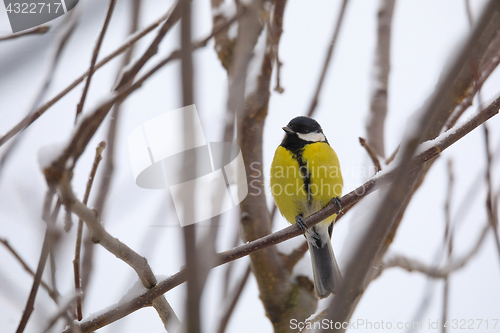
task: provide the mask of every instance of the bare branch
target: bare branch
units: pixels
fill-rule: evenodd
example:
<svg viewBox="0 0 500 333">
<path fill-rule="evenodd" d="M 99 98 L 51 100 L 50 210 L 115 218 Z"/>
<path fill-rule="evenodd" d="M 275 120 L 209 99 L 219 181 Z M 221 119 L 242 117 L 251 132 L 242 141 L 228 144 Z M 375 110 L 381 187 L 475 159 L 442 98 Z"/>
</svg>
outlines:
<svg viewBox="0 0 500 333">
<path fill-rule="evenodd" d="M 55 50 L 53 55 L 49 64 L 49 69 L 39 90 L 27 114 L 28 117 L 33 114 L 38 106 L 42 101 L 49 90 L 54 76 L 60 61 L 59 61 L 65 48 L 77 25 L 77 20 L 72 13 L 65 20 L 66 25 L 63 25 L 61 33 L 55 41 Z M 22 136 L 20 135 L 8 146 L 0 159 L 0 176 L 9 158 L 12 154 L 16 147 L 20 144 Z M 0 142 L 4 139 L 0 138 Z"/>
<path fill-rule="evenodd" d="M 390 68 L 390 48 L 393 12 L 394 12 L 395 0 L 381 0 L 378 12 L 377 45 L 375 53 L 375 58 L 373 68 L 373 74 L 374 78 L 372 84 L 374 85 L 371 97 L 370 110 L 366 125 L 367 137 L 367 141 L 377 155 L 385 158 L 384 135 L 385 130 L 384 128 L 387 111 L 388 87 L 388 83 Z"/>
<path fill-rule="evenodd" d="M 451 260 L 448 264 L 443 267 L 430 267 L 416 259 L 411 259 L 401 255 L 393 255 L 389 258 L 383 261 L 381 267 L 385 270 L 389 268 L 398 267 L 410 272 L 418 272 L 426 275 L 432 278 L 445 278 L 454 272 L 466 266 L 466 265 L 479 251 L 485 239 L 490 226 L 489 224 L 486 224 L 473 247 L 464 255 L 457 259 Z"/>
<path fill-rule="evenodd" d="M 238 299 L 239 299 L 249 277 L 251 272 L 251 266 L 252 265 L 248 264 L 243 275 L 240 279 L 236 284 L 228 299 L 223 303 L 222 308 L 223 309 L 221 318 L 216 331 L 218 333 L 224 333 L 226 329 L 227 325 L 237 303 Z"/>
<path fill-rule="evenodd" d="M 24 330 L 34 308 L 34 303 L 41 281 L 43 272 L 45 268 L 46 262 L 52 247 L 54 245 L 55 239 L 57 234 L 54 227 L 54 221 L 49 217 L 50 213 L 50 208 L 52 203 L 52 199 L 54 195 L 54 188 L 49 188 L 47 192 L 42 215 L 47 222 L 47 226 L 37 269 L 32 286 L 24 312 L 18 327 L 16 333 L 22 333 Z"/>
<path fill-rule="evenodd" d="M 74 275 L 74 279 L 76 296 L 76 300 L 77 320 L 80 321 L 82 320 L 82 298 L 81 294 L 80 273 L 80 258 L 81 248 L 83 229 L 83 220 L 79 219 L 76 239 L 75 252 L 75 257 L 73 261 Z M 96 153 L 89 177 L 88 179 L 84 196 L 82 203 L 85 205 L 87 205 L 93 183 L 97 169 L 102 158 L 102 153 L 106 146 L 106 142 L 102 140 L 98 145 L 96 149 Z"/>
<path fill-rule="evenodd" d="M 491 178 L 492 163 L 492 159 L 490 149 L 489 137 L 488 128 L 485 123 L 483 126 L 484 132 L 485 142 L 486 158 L 487 156 L 486 173 L 487 193 L 486 204 L 488 220 L 493 230 L 494 234 L 495 242 L 497 247 L 497 251 L 500 259 L 500 237 L 498 233 L 498 217 L 494 208 L 495 205 L 493 195 L 493 186 Z"/>
<path fill-rule="evenodd" d="M 315 110 L 317 105 L 319 101 L 319 97 L 332 57 L 333 53 L 343 20 L 348 1 L 349 0 L 343 0 L 339 14 L 337 20 L 329 47 L 326 56 L 322 71 L 318 82 L 316 88 L 315 93 L 311 101 L 308 111 L 307 115 L 311 116 Z"/>
<path fill-rule="evenodd" d="M 6 239 L 2 238 L 0 238 L 0 243 L 4 244 L 8 251 L 12 253 L 12 254 L 22 266 L 26 272 L 28 272 L 31 276 L 35 276 L 35 273 L 20 256 L 17 251 L 14 250 Z M 51 289 L 51 288 L 47 283 L 42 280 L 40 282 L 41 287 L 46 290 L 51 298 L 57 303 L 60 296 L 58 292 Z"/>
<path fill-rule="evenodd" d="M 50 29 L 51 27 L 47 25 L 41 25 L 43 26 L 39 26 L 32 29 L 17 33 L 12 34 L 5 36 L 0 36 L 0 42 L 3 41 L 31 35 L 38 35 L 47 33 Z"/>
<path fill-rule="evenodd" d="M 378 172 L 382 169 L 378 158 L 376 153 L 373 148 L 369 145 L 367 141 L 361 137 L 359 137 L 359 141 L 361 145 L 367 152 L 375 167 L 376 171 L 377 172 Z"/>
<path fill-rule="evenodd" d="M 88 71 L 89 73 L 87 77 L 86 81 L 80 101 L 77 106 L 76 114 L 75 119 L 75 123 L 80 113 L 82 112 L 87 93 L 90 86 L 90 82 L 95 70 L 95 66 L 99 52 L 114 9 L 117 0 L 109 0 L 109 3 L 107 12 L 103 26 L 101 30 L 95 47 L 93 53 L 89 70 Z"/>
</svg>

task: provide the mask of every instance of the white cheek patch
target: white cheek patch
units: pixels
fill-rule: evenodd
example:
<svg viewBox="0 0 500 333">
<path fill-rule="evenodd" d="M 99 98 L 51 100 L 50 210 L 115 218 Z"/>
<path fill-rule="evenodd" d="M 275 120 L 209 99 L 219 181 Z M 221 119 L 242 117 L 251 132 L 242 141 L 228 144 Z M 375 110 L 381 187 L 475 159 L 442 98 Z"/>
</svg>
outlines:
<svg viewBox="0 0 500 333">
<path fill-rule="evenodd" d="M 311 132 L 311 133 L 304 134 L 300 133 L 296 133 L 300 139 L 310 142 L 318 142 L 322 141 L 322 142 L 326 141 L 325 135 L 322 133 L 315 132 Z"/>
</svg>

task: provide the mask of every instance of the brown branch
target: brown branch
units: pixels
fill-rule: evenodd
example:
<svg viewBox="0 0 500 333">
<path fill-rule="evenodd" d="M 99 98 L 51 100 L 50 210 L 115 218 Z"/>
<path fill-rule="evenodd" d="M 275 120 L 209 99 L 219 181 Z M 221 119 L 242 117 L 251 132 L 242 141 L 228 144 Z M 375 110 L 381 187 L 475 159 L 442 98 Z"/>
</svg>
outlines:
<svg viewBox="0 0 500 333">
<path fill-rule="evenodd" d="M 392 23 L 393 11 L 394 13 L 395 0 L 381 0 L 378 12 L 377 45 L 375 53 L 375 58 L 373 66 L 374 78 L 370 106 L 370 111 L 366 125 L 367 137 L 367 141 L 377 155 L 385 158 L 384 137 L 384 128 L 387 112 L 388 86 L 390 67 L 390 50 Z"/>
<path fill-rule="evenodd" d="M 71 91 L 86 78 L 89 73 L 88 69 L 87 71 L 77 78 L 57 95 L 39 107 L 29 115 L 24 118 L 4 135 L 0 139 L 0 146 L 1 146 L 17 134 L 33 123 L 51 107 L 55 104 L 63 97 Z M 146 28 L 130 37 L 127 41 L 96 64 L 95 71 L 102 67 L 110 61 L 131 47 L 139 40 L 153 30 L 164 20 L 170 15 L 170 12 L 167 13 Z"/>
<path fill-rule="evenodd" d="M 2 243 L 7 249 L 17 260 L 22 266 L 26 272 L 28 272 L 31 276 L 35 277 L 35 273 L 21 257 L 15 249 L 13 249 L 7 240 L 3 238 L 0 238 L 0 243 Z M 55 303 L 57 303 L 60 296 L 58 292 L 53 290 L 47 283 L 42 280 L 40 282 L 41 287 L 46 290 L 49 296 L 53 299 Z"/>
<path fill-rule="evenodd" d="M 105 216 L 105 208 L 114 173 L 115 148 L 115 144 L 117 136 L 118 124 L 120 119 L 122 103 L 118 101 L 111 112 L 106 140 L 107 144 L 107 153 L 105 157 L 97 193 L 93 205 L 95 209 L 101 216 Z M 84 253 L 81 265 L 82 272 L 81 279 L 81 291 L 84 297 L 93 269 L 93 260 L 94 246 L 88 234 L 83 243 Z M 141 0 L 132 0 L 130 11 L 130 22 L 129 33 L 132 37 L 138 29 L 141 10 Z M 133 52 L 136 44 L 132 44 L 125 53 L 122 59 L 120 68 L 118 70 L 116 81 L 119 77 L 124 69 L 131 61 Z"/>
<path fill-rule="evenodd" d="M 196 247 L 196 227 L 194 223 L 183 227 L 185 260 L 186 260 L 187 288 L 185 306 L 186 319 L 185 322 L 185 330 L 189 333 L 199 333 L 201 330 L 201 310 L 200 305 L 202 289 L 202 281 L 203 277 L 200 276 L 199 258 Z M 191 33 L 191 0 L 179 0 L 181 16 L 181 75 L 182 97 L 183 105 L 188 106 L 194 104 L 193 73 L 193 69 Z M 184 219 L 189 223 L 194 222 L 194 188 L 185 189 L 183 208 Z M 192 140 L 194 131 L 192 118 L 184 114 L 183 121 L 183 140 L 187 150 Z M 189 158 L 185 154 L 184 163 L 190 163 Z M 196 165 L 196 159 L 190 162 Z"/>
<path fill-rule="evenodd" d="M 453 194 L 454 186 L 454 182 L 453 163 L 451 159 L 449 159 L 447 164 L 448 176 L 448 184 L 446 198 L 444 207 L 445 221 L 444 246 L 448 241 L 447 262 L 450 263 L 450 259 L 452 254 L 453 246 L 453 238 L 451 220 L 451 206 Z M 446 323 L 448 319 L 449 295 L 449 276 L 444 277 L 443 298 L 442 322 Z M 446 328 L 444 324 L 443 328 L 443 332 L 446 332 Z"/>
<path fill-rule="evenodd" d="M 486 205 L 488 220 L 492 228 L 494 233 L 494 237 L 497 249 L 498 254 L 500 260 L 500 237 L 498 233 L 498 218 L 495 208 L 496 204 L 493 200 L 493 186 L 491 177 L 492 163 L 492 158 L 490 150 L 489 134 L 487 125 L 486 124 L 482 125 L 484 130 L 485 146 L 487 160 L 485 178 L 487 186 L 487 190 Z"/>
<path fill-rule="evenodd" d="M 294 267 L 303 257 L 308 250 L 308 245 L 306 241 L 304 241 L 300 246 L 296 248 L 289 254 L 284 258 L 284 264 L 287 269 L 291 272 L 292 272 Z"/>
<path fill-rule="evenodd" d="M 76 296 L 76 300 L 77 320 L 80 321 L 82 320 L 82 298 L 81 294 L 80 273 L 80 258 L 81 248 L 83 229 L 83 220 L 79 219 L 76 239 L 75 252 L 75 256 L 73 261 L 74 275 L 74 279 Z M 93 183 L 99 164 L 102 159 L 102 153 L 106 146 L 106 142 L 102 140 L 98 145 L 96 149 L 96 153 L 89 177 L 87 183 L 82 203 L 85 205 L 87 205 Z"/>
<path fill-rule="evenodd" d="M 95 47 L 93 53 L 88 74 L 86 81 L 80 101 L 77 106 L 75 118 L 75 123 L 83 109 L 85 101 L 90 85 L 91 79 L 95 71 L 95 66 L 100 49 L 112 15 L 117 0 L 109 0 L 109 3 L 107 12 L 103 26 L 101 30 Z"/>
<path fill-rule="evenodd" d="M 319 97 L 332 57 L 333 53 L 343 20 L 348 1 L 349 0 L 343 0 L 342 4 L 337 20 L 331 40 L 329 46 L 320 76 L 319 80 L 316 87 L 315 93 L 311 101 L 308 111 L 307 115 L 311 116 L 315 110 L 319 101 Z"/>
<path fill-rule="evenodd" d="M 55 51 L 49 64 L 49 68 L 39 91 L 35 97 L 33 103 L 27 113 L 27 117 L 34 113 L 39 104 L 40 104 L 49 90 L 56 71 L 60 63 L 60 59 L 65 48 L 77 25 L 77 19 L 74 20 L 73 13 L 66 17 L 65 22 L 68 26 L 63 26 L 62 32 L 55 41 Z M 0 159 L 0 176 L 9 158 L 21 141 L 22 137 L 20 134 L 16 139 L 11 142 L 4 152 Z"/>
<path fill-rule="evenodd" d="M 99 329 L 144 307 L 150 306 L 152 300 L 186 281 L 186 272 L 184 269 L 160 282 L 154 287 L 150 289 L 143 294 L 100 315 L 88 321 L 83 321 L 80 326 L 84 333 Z M 500 97 L 490 105 L 482 110 L 459 128 L 451 133 L 443 134 L 442 140 L 437 141 L 434 145 L 420 153 L 412 159 L 412 168 L 417 168 L 436 157 L 443 151 L 493 116 L 498 113 L 500 106 Z M 213 266 L 216 267 L 246 256 L 302 234 L 301 229 L 294 224 L 286 228 L 219 254 L 217 263 Z M 352 207 L 364 197 L 393 180 L 396 172 L 394 169 L 387 169 L 344 196 L 340 199 L 343 210 Z M 337 205 L 333 204 L 328 206 L 306 218 L 305 223 L 309 228 L 330 216 L 339 213 Z M 95 215 L 87 208 L 76 201 L 72 204 L 79 209 L 73 208 L 73 212 L 86 221 L 87 218 L 94 219 Z"/>
<path fill-rule="evenodd" d="M 493 57 L 480 69 L 479 73 L 478 78 L 474 83 L 471 89 L 468 91 L 466 96 L 454 110 L 447 122 L 444 130 L 448 130 L 454 126 L 458 120 L 468 108 L 472 105 L 474 97 L 475 97 L 482 87 L 484 83 L 498 66 L 500 63 L 500 53 L 497 48 Z M 500 43 L 500 33 L 496 36 L 496 40 L 491 44 L 496 44 Z"/>
<path fill-rule="evenodd" d="M 248 264 L 243 275 L 240 279 L 236 284 L 228 299 L 224 303 L 222 306 L 223 312 L 222 310 L 222 315 L 216 331 L 218 333 L 224 333 L 230 318 L 234 310 L 238 300 L 239 299 L 251 273 L 251 266 L 252 265 Z"/>
<path fill-rule="evenodd" d="M 15 333 L 21 333 L 23 332 L 34 309 L 34 302 L 42 279 L 42 275 L 51 249 L 54 244 L 56 236 L 54 225 L 55 221 L 50 218 L 50 210 L 54 193 L 55 193 L 53 188 L 49 188 L 46 195 L 42 215 L 43 218 L 47 223 L 44 239 L 37 268 L 32 286 L 21 320 Z"/>
<path fill-rule="evenodd" d="M 362 147 L 365 148 L 365 149 L 373 163 L 375 167 L 376 171 L 376 173 L 380 171 L 382 169 L 378 158 L 377 155 L 377 154 L 367 141 L 364 138 L 360 137 L 359 136 L 359 141 Z"/>
<path fill-rule="evenodd" d="M 476 242 L 466 254 L 457 259 L 452 260 L 443 267 L 430 267 L 427 265 L 416 259 L 411 259 L 401 255 L 394 255 L 383 261 L 381 267 L 384 271 L 389 268 L 398 267 L 410 272 L 418 272 L 432 278 L 441 278 L 443 279 L 447 277 L 452 273 L 466 266 L 469 261 L 478 253 L 485 239 L 490 226 L 487 222 Z"/>
<path fill-rule="evenodd" d="M 0 36 L 0 42 L 2 41 L 14 39 L 21 37 L 32 35 L 38 35 L 47 33 L 50 29 L 51 27 L 47 25 L 43 25 L 32 29 L 21 32 L 8 35 L 4 36 Z"/>
</svg>

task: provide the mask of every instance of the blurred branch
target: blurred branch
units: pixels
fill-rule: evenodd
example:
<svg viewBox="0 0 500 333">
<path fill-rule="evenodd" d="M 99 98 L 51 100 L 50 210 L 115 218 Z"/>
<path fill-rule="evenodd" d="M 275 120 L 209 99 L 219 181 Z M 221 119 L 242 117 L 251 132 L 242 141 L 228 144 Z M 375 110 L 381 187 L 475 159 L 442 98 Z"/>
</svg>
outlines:
<svg viewBox="0 0 500 333">
<path fill-rule="evenodd" d="M 78 23 L 78 19 L 73 12 L 65 18 L 65 23 L 62 27 L 62 31 L 55 41 L 55 50 L 50 62 L 49 67 L 41 86 L 27 114 L 27 117 L 31 116 L 42 101 L 49 90 L 56 71 L 60 63 L 60 59 L 64 50 Z M 9 158 L 20 143 L 23 135 L 18 135 L 10 144 L 6 149 L 0 159 L 0 176 Z M 0 146 L 1 146 L 3 138 L 0 138 Z"/>
<path fill-rule="evenodd" d="M 185 266 L 187 277 L 187 287 L 185 305 L 185 318 L 184 324 L 186 333 L 197 333 L 201 332 L 201 310 L 200 306 L 202 290 L 203 290 L 201 268 L 199 264 L 200 258 L 197 253 L 196 242 L 196 224 L 191 224 L 183 227 L 185 262 Z M 179 0 L 181 16 L 181 73 L 182 99 L 184 107 L 194 104 L 194 91 L 193 81 L 194 77 L 193 68 L 191 33 L 191 22 L 192 18 L 191 5 L 191 0 Z M 184 217 L 189 222 L 194 221 L 194 188 L 190 187 L 185 190 L 184 197 L 185 201 L 182 208 Z M 193 141 L 193 135 L 196 135 L 193 128 L 193 119 L 184 113 L 183 120 L 183 141 L 186 149 L 190 148 Z M 184 163 L 186 166 L 190 162 L 189 158 L 185 154 Z M 191 163 L 196 164 L 196 158 Z"/>
<path fill-rule="evenodd" d="M 378 11 L 377 44 L 373 69 L 373 75 L 372 90 L 370 109 L 366 125 L 367 137 L 367 141 L 377 155 L 385 158 L 384 137 L 384 126 L 387 113 L 388 87 L 388 83 L 390 68 L 390 48 L 393 12 L 394 12 L 395 0 L 381 0 Z"/>
<path fill-rule="evenodd" d="M 436 138 L 442 130 L 452 111 L 460 101 L 465 89 L 469 89 L 474 81 L 474 72 L 471 68 L 470 63 L 482 59 L 488 47 L 500 29 L 500 1 L 490 0 L 473 32 L 456 56 L 450 67 L 445 71 L 432 95 L 417 116 L 408 129 L 399 154 L 400 158 L 397 166 L 395 180 L 389 187 L 381 199 L 376 212 L 368 222 L 367 227 L 360 241 L 353 250 L 351 259 L 348 263 L 340 293 L 331 301 L 328 313 L 328 319 L 337 322 L 344 322 L 349 320 L 366 286 L 365 282 L 378 258 L 386 251 L 398 227 L 403 214 L 414 192 L 412 189 L 423 181 L 426 168 L 417 168 L 412 170 L 411 159 L 420 143 Z"/>
<path fill-rule="evenodd" d="M 475 81 L 471 89 L 468 91 L 466 96 L 454 110 L 452 114 L 446 123 L 445 130 L 448 130 L 454 126 L 460 117 L 472 104 L 474 98 L 481 88 L 484 83 L 500 63 L 500 51 L 481 69 L 478 80 Z M 496 38 L 500 43 L 500 32 Z"/>
<path fill-rule="evenodd" d="M 186 270 L 184 269 L 161 281 L 157 285 L 141 295 L 124 304 L 120 304 L 104 313 L 89 320 L 82 321 L 80 327 L 84 333 L 96 330 L 124 317 L 133 312 L 150 305 L 153 300 L 186 281 Z M 490 105 L 482 110 L 455 131 L 445 133 L 440 136 L 439 140 L 435 140 L 433 145 L 428 148 L 428 142 L 422 146 L 427 148 L 414 157 L 411 162 L 412 168 L 417 168 L 437 156 L 443 151 L 476 128 L 497 113 L 500 106 L 500 97 Z M 253 241 L 248 242 L 230 250 L 218 254 L 218 260 L 214 267 L 216 267 L 246 256 L 302 234 L 301 229 L 295 225 L 291 225 L 283 229 Z M 388 168 L 354 190 L 345 195 L 340 200 L 344 212 L 366 196 L 394 179 L 397 169 Z M 331 204 L 311 215 L 304 220 L 309 228 L 330 216 L 339 213 L 337 205 Z M 81 210 L 73 210 L 77 215 L 86 221 L 86 218 L 94 218 L 93 214 L 89 215 Z"/>
<path fill-rule="evenodd" d="M 376 171 L 376 173 L 380 171 L 382 169 L 376 152 L 374 150 L 364 138 L 360 137 L 359 136 L 359 141 L 362 147 L 365 148 L 365 149 L 373 163 L 375 167 Z"/>
<path fill-rule="evenodd" d="M 81 248 L 83 229 L 83 220 L 79 219 L 76 239 L 75 252 L 75 256 L 73 261 L 74 275 L 74 279 L 76 296 L 76 300 L 77 320 L 80 321 L 82 320 L 82 304 L 80 272 L 80 258 Z M 88 201 L 93 183 L 99 164 L 102 159 L 102 153 L 106 146 L 106 141 L 101 141 L 96 148 L 96 152 L 94 160 L 87 183 L 82 203 L 87 206 Z"/>
<path fill-rule="evenodd" d="M 447 164 L 448 178 L 448 184 L 446 198 L 444 208 L 445 218 L 445 222 L 444 245 L 448 245 L 447 258 L 447 262 L 450 263 L 450 259 L 452 254 L 453 246 L 453 242 L 451 220 L 451 207 L 454 188 L 454 182 L 453 163 L 451 159 L 449 159 Z M 442 318 L 442 322 L 446 323 L 448 319 L 449 295 L 449 276 L 444 277 L 443 303 Z M 442 330 L 445 333 L 447 329 L 444 324 Z"/>
<path fill-rule="evenodd" d="M 379 271 L 379 275 L 385 270 L 389 268 L 398 267 L 410 272 L 419 272 L 433 278 L 446 278 L 452 273 L 466 266 L 466 265 L 479 251 L 485 239 L 490 226 L 489 224 L 486 224 L 473 247 L 464 255 L 459 258 L 452 260 L 443 267 L 432 267 L 427 265 L 416 259 L 409 258 L 402 255 L 393 255 L 389 258 L 384 260 Z"/>
<path fill-rule="evenodd" d="M 50 29 L 51 27 L 47 25 L 42 25 L 29 30 L 4 36 L 0 36 L 0 42 L 2 41 L 14 39 L 21 37 L 32 35 L 38 35 L 47 33 Z"/>
<path fill-rule="evenodd" d="M 226 329 L 227 325 L 237 303 L 238 299 L 239 299 L 251 273 L 251 266 L 252 265 L 248 264 L 243 275 L 236 284 L 229 296 L 222 305 L 222 315 L 216 330 L 217 333 L 224 333 Z"/>
<path fill-rule="evenodd" d="M 155 286 L 157 281 L 146 259 L 138 254 L 116 238 L 112 237 L 103 227 L 95 212 L 87 207 L 75 197 L 68 180 L 68 176 L 64 176 L 58 183 L 53 184 L 57 186 L 59 195 L 63 203 L 71 208 L 72 212 L 79 216 L 84 221 L 92 235 L 92 241 L 101 245 L 111 253 L 134 269 L 145 288 L 151 288 Z M 154 306 L 161 318 L 167 330 L 178 327 L 179 321 L 177 317 L 163 296 L 154 300 L 149 304 Z"/>
<path fill-rule="evenodd" d="M 330 64 L 333 54 L 334 49 L 340 30 L 344 17 L 345 11 L 347 6 L 348 0 L 343 0 L 341 7 L 333 33 L 326 56 L 322 71 L 318 82 L 316 88 L 314 95 L 311 101 L 309 109 L 307 115 L 311 116 L 315 110 L 319 101 L 319 96 Z"/>
<path fill-rule="evenodd" d="M 122 102 L 118 101 L 115 105 L 111 112 L 106 140 L 107 146 L 107 152 L 105 155 L 99 184 L 93 205 L 94 209 L 100 213 L 101 217 L 105 215 L 104 211 L 108 197 L 109 190 L 111 186 L 114 171 L 115 149 L 117 135 L 118 125 L 120 118 L 122 106 Z M 89 235 L 83 241 L 84 252 L 82 261 L 81 290 L 84 296 L 88 286 L 93 269 L 93 262 L 94 246 Z M 131 0 L 130 13 L 130 20 L 129 33 L 132 37 L 138 29 L 139 25 L 139 18 L 141 11 L 141 0 Z M 116 81 L 119 77 L 124 69 L 130 62 L 136 45 L 132 44 L 126 51 L 122 59 L 120 68 L 118 70 Z M 132 83 L 131 81 L 127 86 Z"/>
<path fill-rule="evenodd" d="M 0 238 L 0 243 L 2 243 L 7 249 L 17 260 L 22 266 L 26 272 L 28 272 L 31 276 L 35 277 L 35 273 L 20 256 L 17 251 L 14 250 L 6 239 L 2 238 Z M 51 289 L 51 287 L 46 283 L 42 280 L 40 282 L 41 287 L 46 290 L 49 295 L 54 301 L 56 303 L 57 303 L 60 296 L 58 292 Z"/>
<path fill-rule="evenodd" d="M 488 220 L 493 230 L 495 242 L 497 247 L 497 251 L 500 259 L 500 240 L 498 232 L 498 217 L 497 212 L 495 208 L 498 204 L 494 202 L 493 193 L 493 186 L 491 177 L 492 163 L 492 158 L 490 150 L 490 145 L 488 128 L 486 124 L 482 125 L 484 130 L 485 146 L 487 160 L 486 167 L 486 177 L 487 191 L 486 204 Z"/>
<path fill-rule="evenodd" d="M 71 91 L 86 78 L 89 73 L 88 69 L 87 71 L 77 78 L 73 82 L 57 95 L 48 101 L 46 102 L 24 118 L 3 136 L 0 139 L 0 146 L 1 146 L 17 134 L 26 128 L 39 118 L 46 111 L 63 97 Z M 164 20 L 170 15 L 170 11 L 141 31 L 132 36 L 123 44 L 96 64 L 95 70 L 97 70 L 119 55 L 124 52 L 132 46 L 139 40 L 153 30 Z"/>
<path fill-rule="evenodd" d="M 91 79 L 95 71 L 95 66 L 100 49 L 113 12 L 117 0 L 109 0 L 109 3 L 107 12 L 103 26 L 99 34 L 97 42 L 93 52 L 91 62 L 86 81 L 80 101 L 77 106 L 76 114 L 75 119 L 75 123 L 83 109 L 85 100 L 90 86 Z"/>
<path fill-rule="evenodd" d="M 55 222 L 51 216 L 50 211 L 55 191 L 51 186 L 47 191 L 43 208 L 42 217 L 47 223 L 44 239 L 36 272 L 34 276 L 34 280 L 32 286 L 21 320 L 15 333 L 21 333 L 23 332 L 34 309 L 34 303 L 42 278 L 42 276 L 49 254 L 57 236 L 57 233 L 54 226 Z"/>
<path fill-rule="evenodd" d="M 306 241 L 304 241 L 300 246 L 296 248 L 289 254 L 285 257 L 284 262 L 285 267 L 291 272 L 292 272 L 294 267 L 303 257 L 307 251 L 308 249 L 308 245 Z"/>
</svg>

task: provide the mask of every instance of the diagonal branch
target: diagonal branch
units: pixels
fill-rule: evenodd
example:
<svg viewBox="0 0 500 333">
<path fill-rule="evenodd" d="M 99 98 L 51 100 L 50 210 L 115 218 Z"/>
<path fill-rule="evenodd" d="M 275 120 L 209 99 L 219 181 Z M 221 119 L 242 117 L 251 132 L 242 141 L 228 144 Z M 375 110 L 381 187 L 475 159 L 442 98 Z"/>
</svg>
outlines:
<svg viewBox="0 0 500 333">
<path fill-rule="evenodd" d="M 12 253 L 12 254 L 23 267 L 25 271 L 29 273 L 30 275 L 34 277 L 35 273 L 21 257 L 15 249 L 14 250 L 6 239 L 0 238 L 0 243 L 1 243 L 6 247 L 8 251 Z M 58 292 L 53 290 L 47 283 L 42 280 L 41 280 L 40 284 L 42 288 L 46 290 L 51 298 L 57 303 L 60 296 Z"/>
<path fill-rule="evenodd" d="M 89 74 L 88 74 L 82 95 L 80 101 L 77 106 L 76 114 L 75 119 L 75 123 L 83 109 L 85 101 L 90 85 L 91 79 L 95 71 L 95 66 L 100 49 L 107 29 L 117 0 L 109 0 L 109 5 L 103 26 L 101 30 L 95 47 L 93 53 L 89 70 L 88 69 Z"/>
<path fill-rule="evenodd" d="M 340 30 L 344 17 L 346 8 L 349 0 L 343 0 L 342 4 L 333 33 L 326 56 L 322 71 L 318 82 L 316 88 L 315 92 L 310 104 L 307 115 L 310 117 L 315 110 L 319 101 L 319 96 L 323 86 L 329 66 L 330 65 L 336 43 Z"/>
</svg>

